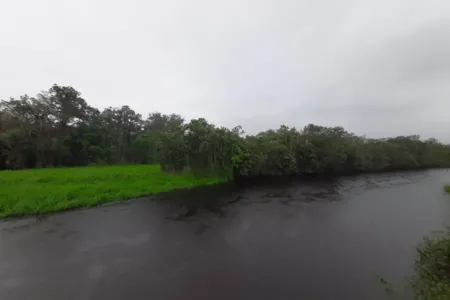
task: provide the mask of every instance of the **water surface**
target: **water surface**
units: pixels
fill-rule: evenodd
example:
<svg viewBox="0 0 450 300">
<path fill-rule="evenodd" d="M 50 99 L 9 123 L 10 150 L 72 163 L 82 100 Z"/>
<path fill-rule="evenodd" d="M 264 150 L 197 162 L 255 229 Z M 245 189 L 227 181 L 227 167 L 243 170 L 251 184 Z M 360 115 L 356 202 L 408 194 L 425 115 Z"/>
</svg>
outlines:
<svg viewBox="0 0 450 300">
<path fill-rule="evenodd" d="M 0 299 L 72 300 L 85 299 L 107 300 L 122 299 L 382 299 L 386 298 L 375 274 L 379 274 L 395 284 L 403 294 L 404 277 L 411 274 L 416 247 L 425 235 L 435 234 L 444 228 L 450 219 L 450 198 L 442 193 L 443 184 L 450 182 L 450 173 L 442 170 L 367 175 L 320 181 L 292 181 L 283 184 L 256 186 L 240 190 L 225 188 L 209 191 L 169 194 L 158 200 L 143 199 L 91 209 L 74 211 L 40 218 L 13 220 L 0 223 Z"/>
</svg>

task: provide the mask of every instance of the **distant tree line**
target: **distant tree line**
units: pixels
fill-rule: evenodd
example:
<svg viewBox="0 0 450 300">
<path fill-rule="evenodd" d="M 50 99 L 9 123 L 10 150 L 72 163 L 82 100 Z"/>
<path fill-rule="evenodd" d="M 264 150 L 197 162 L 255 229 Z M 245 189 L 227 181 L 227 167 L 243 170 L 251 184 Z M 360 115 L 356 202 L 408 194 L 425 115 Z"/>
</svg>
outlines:
<svg viewBox="0 0 450 300">
<path fill-rule="evenodd" d="M 378 139 L 372 139 L 355 135 L 339 127 L 324 127 L 310 124 L 300 130 L 282 125 L 279 129 L 262 132 L 256 135 L 246 135 L 240 126 L 230 129 L 214 126 L 202 118 L 194 119 L 187 123 L 179 114 L 150 113 L 145 119 L 129 107 L 107 108 L 101 111 L 88 105 L 77 90 L 68 86 L 53 85 L 49 90 L 32 97 L 26 95 L 0 102 L 0 169 L 14 169 L 117 164 L 147 164 L 160 163 L 163 170 L 179 172 L 188 168 L 193 172 L 204 175 L 219 175 L 231 178 L 242 177 L 306 174 L 328 174 L 439 167 L 450 167 L 450 146 L 442 144 L 435 139 L 421 140 L 418 135 Z"/>
</svg>

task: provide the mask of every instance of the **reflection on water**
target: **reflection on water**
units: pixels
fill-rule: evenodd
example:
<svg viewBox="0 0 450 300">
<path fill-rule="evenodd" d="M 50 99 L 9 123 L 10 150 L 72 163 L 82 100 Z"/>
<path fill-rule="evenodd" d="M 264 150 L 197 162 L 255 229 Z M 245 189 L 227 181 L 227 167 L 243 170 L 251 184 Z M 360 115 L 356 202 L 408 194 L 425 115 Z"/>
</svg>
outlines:
<svg viewBox="0 0 450 300">
<path fill-rule="evenodd" d="M 408 172 L 341 177 L 337 179 L 275 182 L 238 188 L 232 184 L 168 193 L 156 197 L 43 217 L 0 222 L 0 299 L 171 299 L 384 299 L 383 291 L 374 274 L 380 274 L 401 289 L 405 282 L 404 277 L 411 274 L 416 245 L 420 242 L 423 236 L 442 230 L 450 218 L 450 198 L 442 193 L 442 184 L 450 182 L 450 174 L 444 171 L 434 170 L 425 172 Z"/>
<path fill-rule="evenodd" d="M 254 204 L 265 204 L 274 202 L 282 205 L 295 206 L 311 202 L 315 203 L 341 201 L 352 195 L 382 188 L 393 188 L 411 184 L 428 176 L 425 172 L 400 172 L 398 173 L 374 174 L 356 176 L 350 176 L 325 180 L 296 180 L 292 179 L 286 182 L 267 182 L 244 187 L 238 187 L 233 184 L 227 183 L 211 187 L 204 187 L 166 193 L 155 198 L 161 205 L 170 207 L 171 210 L 181 210 L 180 214 L 175 217 L 169 213 L 166 219 L 178 221 L 187 221 L 203 210 L 225 218 L 226 207 L 231 205 L 250 206 Z"/>
<path fill-rule="evenodd" d="M 318 202 L 322 201 L 327 202 L 338 201 L 342 199 L 341 190 L 342 184 L 341 180 L 329 180 L 325 181 L 313 180 L 305 181 L 291 180 L 288 182 L 267 183 L 242 187 L 238 187 L 231 183 L 227 183 L 215 186 L 195 188 L 188 190 L 167 193 L 156 197 L 156 201 L 161 205 L 167 207 L 172 213 L 168 213 L 167 220 L 184 221 L 189 220 L 200 212 L 206 211 L 221 217 L 226 217 L 226 208 L 232 205 L 249 206 L 255 204 L 262 204 L 274 202 L 284 205 L 294 205 L 298 202 L 299 203 Z M 173 211 L 181 211 L 178 215 L 173 217 Z"/>
</svg>

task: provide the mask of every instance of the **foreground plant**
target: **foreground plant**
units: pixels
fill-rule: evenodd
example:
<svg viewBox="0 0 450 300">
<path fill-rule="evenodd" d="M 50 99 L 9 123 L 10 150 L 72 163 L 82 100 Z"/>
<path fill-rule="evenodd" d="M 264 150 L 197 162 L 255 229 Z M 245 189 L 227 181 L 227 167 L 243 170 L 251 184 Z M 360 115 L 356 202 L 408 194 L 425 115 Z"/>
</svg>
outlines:
<svg viewBox="0 0 450 300">
<path fill-rule="evenodd" d="M 436 237 L 428 237 L 424 239 L 423 243 L 419 245 L 417 249 L 418 253 L 415 263 L 415 275 L 412 279 L 412 285 L 415 297 L 415 299 L 426 300 L 446 300 L 450 299 L 450 230 L 446 233 Z"/>
<path fill-rule="evenodd" d="M 390 282 L 386 279 L 380 275 L 377 274 L 376 276 L 379 282 L 382 286 L 384 290 L 388 297 L 385 299 L 398 300 L 399 298 L 399 296 L 396 290 Z"/>
<path fill-rule="evenodd" d="M 445 185 L 444 187 L 444 191 L 449 194 L 450 194 L 450 185 Z"/>
</svg>

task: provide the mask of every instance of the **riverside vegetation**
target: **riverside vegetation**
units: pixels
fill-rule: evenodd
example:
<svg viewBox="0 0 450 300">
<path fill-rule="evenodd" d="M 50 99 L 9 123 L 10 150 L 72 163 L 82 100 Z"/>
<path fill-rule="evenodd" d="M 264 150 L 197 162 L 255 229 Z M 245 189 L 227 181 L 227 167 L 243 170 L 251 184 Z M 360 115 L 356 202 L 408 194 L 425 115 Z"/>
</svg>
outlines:
<svg viewBox="0 0 450 300">
<path fill-rule="evenodd" d="M 409 283 L 408 288 L 412 288 L 414 300 L 450 300 L 450 229 L 442 234 L 432 237 L 425 237 L 423 241 L 417 248 L 416 258 L 414 262 L 414 274 L 409 279 Z M 397 300 L 402 299 L 401 294 L 394 286 L 381 276 L 378 276 L 378 279 L 381 283 L 389 297 L 387 299 Z"/>
<path fill-rule="evenodd" d="M 0 171 L 0 216 L 5 216 L 40 213 L 80 206 L 86 206 L 180 188 L 214 183 L 228 179 L 237 180 L 263 176 L 320 175 L 443 167 L 450 167 L 450 145 L 444 144 L 433 138 L 422 140 L 417 135 L 375 139 L 355 135 L 340 127 L 326 127 L 310 124 L 300 130 L 282 125 L 277 130 L 269 130 L 253 135 L 246 135 L 240 126 L 230 129 L 215 126 L 202 118 L 186 122 L 180 115 L 152 113 L 146 119 L 127 106 L 116 108 L 109 107 L 101 111 L 88 105 L 79 92 L 72 87 L 55 85 L 33 97 L 25 96 L 0 102 Z M 418 249 L 419 256 L 416 262 L 416 275 L 413 286 L 417 299 L 449 299 L 450 253 L 450 234 L 434 239 L 427 239 Z"/>
<path fill-rule="evenodd" d="M 0 216 L 38 213 L 94 204 L 114 200 L 141 196 L 167 189 L 198 185 L 226 180 L 238 180 L 263 176 L 317 175 L 382 171 L 450 166 L 450 145 L 446 145 L 433 138 L 422 140 L 416 135 L 377 139 L 368 138 L 350 133 L 341 127 L 326 127 L 310 124 L 300 130 L 283 125 L 276 130 L 270 130 L 247 136 L 239 125 L 231 129 L 215 126 L 203 118 L 186 121 L 178 114 L 151 113 L 146 119 L 127 106 L 116 108 L 109 107 L 101 111 L 90 106 L 73 87 L 53 85 L 49 90 L 40 93 L 33 97 L 26 95 L 0 102 L 0 170 L 38 169 L 23 171 L 0 171 Z M 65 167 L 115 165 L 121 164 L 146 166 L 90 168 L 47 169 L 51 167 Z"/>
<path fill-rule="evenodd" d="M 418 251 L 417 257 L 414 265 L 415 267 L 415 274 L 412 280 L 412 285 L 415 297 L 418 300 L 446 300 L 450 299 L 450 231 L 447 230 L 447 232 L 436 237 L 427 237 L 417 249 Z"/>
<path fill-rule="evenodd" d="M 450 299 L 450 230 L 448 230 L 444 233 L 434 237 L 426 237 L 417 249 L 418 251 L 417 257 L 415 263 L 415 275 L 412 279 L 412 285 L 416 299 L 425 300 L 446 300 Z M 448 194 L 450 194 L 450 185 L 446 185 L 443 190 Z"/>
<path fill-rule="evenodd" d="M 413 292 L 413 299 L 418 300 L 450 300 L 450 228 L 447 228 L 444 232 L 437 235 L 424 238 L 417 248 L 416 258 L 414 262 L 414 275 L 409 278 L 409 282 Z M 396 300 L 401 298 L 399 291 L 381 275 L 377 277 L 383 286 L 390 299 Z M 450 185 L 444 185 L 444 192 L 450 195 Z"/>
<path fill-rule="evenodd" d="M 341 127 L 326 127 L 310 124 L 300 130 L 282 125 L 276 130 L 270 130 L 254 135 L 245 135 L 240 126 L 230 129 L 215 126 L 202 118 L 185 122 L 181 116 L 174 114 L 151 113 L 146 119 L 127 106 L 116 108 L 109 107 L 101 111 L 88 105 L 77 90 L 71 87 L 55 85 L 33 97 L 25 95 L 19 98 L 2 101 L 0 105 L 0 169 L 21 169 L 123 164 L 160 164 L 165 171 L 180 172 L 188 168 L 193 174 L 217 176 L 236 179 L 246 177 L 307 174 L 314 175 L 392 170 L 450 166 L 450 145 L 443 144 L 433 138 L 422 140 L 416 135 L 390 138 L 374 139 L 354 135 Z"/>
<path fill-rule="evenodd" d="M 448 194 L 450 194 L 450 185 L 445 185 L 444 187 L 444 191 Z"/>
</svg>

